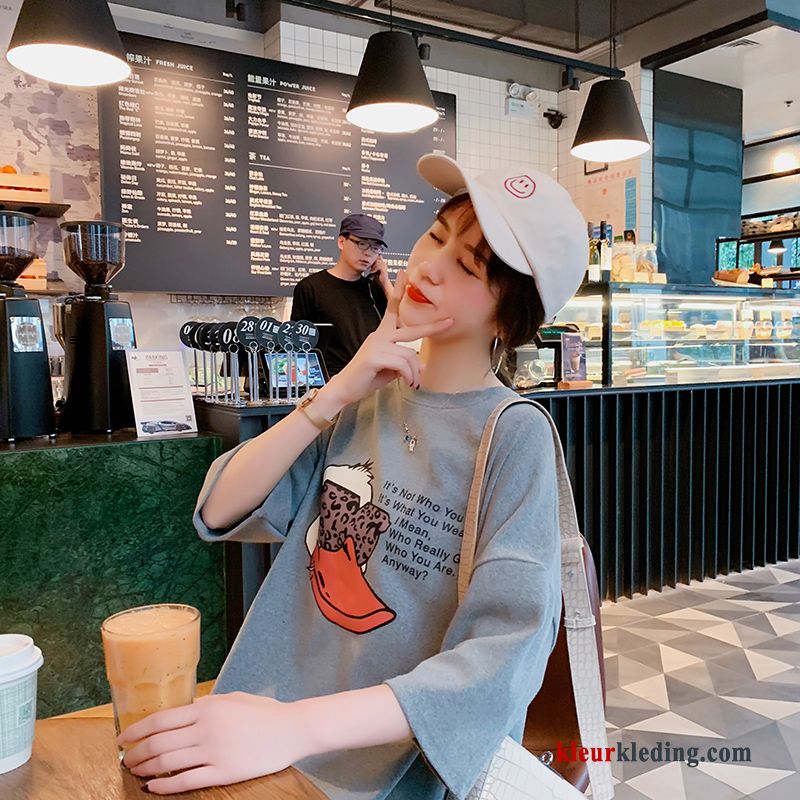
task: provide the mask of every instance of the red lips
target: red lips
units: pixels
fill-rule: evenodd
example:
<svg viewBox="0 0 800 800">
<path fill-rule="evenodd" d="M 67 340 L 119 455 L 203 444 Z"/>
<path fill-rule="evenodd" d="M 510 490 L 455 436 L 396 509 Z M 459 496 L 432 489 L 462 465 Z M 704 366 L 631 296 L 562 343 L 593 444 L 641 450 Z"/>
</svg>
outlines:
<svg viewBox="0 0 800 800">
<path fill-rule="evenodd" d="M 430 300 L 415 286 L 412 284 L 408 284 L 406 290 L 406 295 L 413 301 L 422 304 L 432 304 Z"/>
</svg>

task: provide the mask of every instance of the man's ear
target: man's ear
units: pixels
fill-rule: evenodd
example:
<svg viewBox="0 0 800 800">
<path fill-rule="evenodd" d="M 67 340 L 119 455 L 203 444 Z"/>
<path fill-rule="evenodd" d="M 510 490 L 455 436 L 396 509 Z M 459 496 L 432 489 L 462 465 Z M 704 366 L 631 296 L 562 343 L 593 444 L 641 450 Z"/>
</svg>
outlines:
<svg viewBox="0 0 800 800">
<path fill-rule="evenodd" d="M 343 250 L 345 242 L 347 241 L 346 237 L 342 235 L 339 235 L 337 241 L 338 247 L 340 251 Z"/>
</svg>

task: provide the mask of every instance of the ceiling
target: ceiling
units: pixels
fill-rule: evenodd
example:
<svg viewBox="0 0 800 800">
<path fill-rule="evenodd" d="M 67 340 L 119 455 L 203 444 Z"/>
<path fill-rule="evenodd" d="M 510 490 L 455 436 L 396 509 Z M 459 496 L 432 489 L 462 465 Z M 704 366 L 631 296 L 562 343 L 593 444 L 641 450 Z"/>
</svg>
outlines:
<svg viewBox="0 0 800 800">
<path fill-rule="evenodd" d="M 730 44 L 718 46 L 663 68 L 684 75 L 743 89 L 743 138 L 746 143 L 790 132 L 800 130 L 800 83 L 797 78 L 800 67 L 800 32 L 774 26 L 751 34 Z"/>
<path fill-rule="evenodd" d="M 497 37 L 510 38 L 531 44 L 543 45 L 574 53 L 590 48 L 609 39 L 610 22 L 609 15 L 611 0 L 494 0 L 490 4 L 483 0 L 393 0 L 394 11 L 445 25 L 457 25 Z M 655 18 L 692 3 L 695 0 L 616 0 L 616 33 L 622 33 Z M 375 0 L 375 7 L 384 11 L 389 8 L 389 0 Z"/>
</svg>

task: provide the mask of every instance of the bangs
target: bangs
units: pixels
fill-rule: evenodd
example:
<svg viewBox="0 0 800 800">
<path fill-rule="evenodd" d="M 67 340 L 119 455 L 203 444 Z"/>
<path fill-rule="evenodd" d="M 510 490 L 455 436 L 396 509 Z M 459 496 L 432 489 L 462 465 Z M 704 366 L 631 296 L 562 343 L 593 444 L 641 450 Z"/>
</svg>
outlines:
<svg viewBox="0 0 800 800">
<path fill-rule="evenodd" d="M 443 217 L 453 211 L 452 217 L 456 225 L 456 235 L 463 235 L 473 223 L 479 223 L 469 195 L 463 192 L 448 199 L 436 212 L 436 219 L 442 222 Z M 494 254 L 481 230 L 481 237 L 476 247 L 476 252 L 480 254 L 488 265 L 491 261 Z"/>
</svg>

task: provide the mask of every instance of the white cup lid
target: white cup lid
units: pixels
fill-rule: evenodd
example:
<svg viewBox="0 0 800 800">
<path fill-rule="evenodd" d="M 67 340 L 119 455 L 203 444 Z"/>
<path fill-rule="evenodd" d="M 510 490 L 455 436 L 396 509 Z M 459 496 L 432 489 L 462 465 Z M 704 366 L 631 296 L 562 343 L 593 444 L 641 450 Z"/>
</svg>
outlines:
<svg viewBox="0 0 800 800">
<path fill-rule="evenodd" d="M 0 682 L 7 682 L 23 676 L 39 668 L 43 662 L 43 658 L 40 649 L 35 646 L 31 637 L 21 634 L 0 634 Z"/>
</svg>

